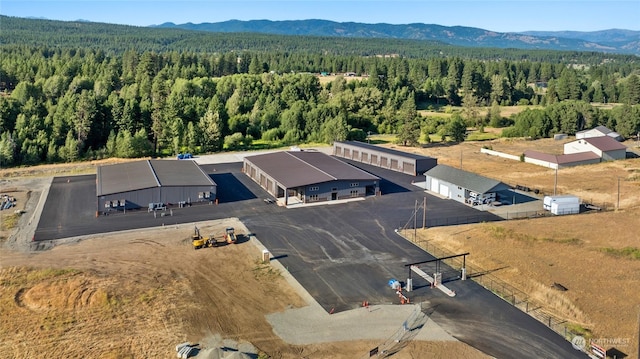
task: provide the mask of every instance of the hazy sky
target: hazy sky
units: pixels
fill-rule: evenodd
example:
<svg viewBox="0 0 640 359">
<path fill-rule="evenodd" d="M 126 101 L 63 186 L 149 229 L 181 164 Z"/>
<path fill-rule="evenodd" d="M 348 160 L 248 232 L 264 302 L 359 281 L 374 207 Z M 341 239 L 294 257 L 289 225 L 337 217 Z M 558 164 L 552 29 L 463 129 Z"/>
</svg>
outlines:
<svg viewBox="0 0 640 359">
<path fill-rule="evenodd" d="M 544 30 L 552 31 L 561 30 L 592 31 L 614 28 L 640 30 L 640 0 L 571 0 L 567 1 L 543 0 L 539 1 L 517 0 L 489 1 L 485 0 L 440 0 L 384 1 L 380 0 L 332 1 L 302 0 L 274 1 L 215 0 L 205 1 L 133 0 L 129 1 L 115 0 L 77 0 L 73 1 L 41 0 L 0 0 L 0 14 L 21 17 L 40 17 L 58 20 L 76 20 L 80 19 L 98 22 L 144 26 L 166 22 L 185 23 L 219 22 L 233 19 L 244 20 L 266 19 L 278 20 L 322 19 L 343 22 L 382 23 L 399 24 L 418 23 L 468 26 L 503 32 L 511 31 Z"/>
</svg>

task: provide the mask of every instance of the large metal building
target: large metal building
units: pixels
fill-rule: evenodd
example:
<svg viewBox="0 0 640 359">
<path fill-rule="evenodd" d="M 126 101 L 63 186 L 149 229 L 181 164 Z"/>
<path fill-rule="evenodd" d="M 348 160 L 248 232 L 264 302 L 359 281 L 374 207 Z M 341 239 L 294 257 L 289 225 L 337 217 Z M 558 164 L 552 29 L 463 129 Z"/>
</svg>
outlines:
<svg viewBox="0 0 640 359">
<path fill-rule="evenodd" d="M 489 203 L 497 199 L 497 192 L 509 189 L 508 185 L 502 182 L 470 172 L 444 165 L 438 165 L 425 173 L 426 179 L 426 189 L 443 197 L 449 198 L 463 203 L 474 204 L 482 204 Z"/>
<path fill-rule="evenodd" d="M 362 197 L 379 193 L 379 184 L 380 178 L 323 153 L 315 151 L 283 151 L 245 157 L 243 171 L 269 193 L 277 198 L 282 198 L 286 206 L 294 197 L 296 202 L 308 203 Z"/>
<path fill-rule="evenodd" d="M 214 201 L 216 197 L 217 187 L 216 183 L 192 160 L 145 160 L 97 167 L 96 190 L 98 211 L 106 212 L 117 210 L 146 207 L 153 208 L 168 204 L 179 205 L 189 204 L 197 202 Z"/>
<path fill-rule="evenodd" d="M 422 175 L 423 173 L 437 165 L 437 159 L 420 155 L 377 146 L 362 142 L 352 141 L 342 141 L 344 142 L 335 141 L 333 147 L 333 155 L 339 157 L 367 164 L 400 172 L 415 176 Z"/>
</svg>

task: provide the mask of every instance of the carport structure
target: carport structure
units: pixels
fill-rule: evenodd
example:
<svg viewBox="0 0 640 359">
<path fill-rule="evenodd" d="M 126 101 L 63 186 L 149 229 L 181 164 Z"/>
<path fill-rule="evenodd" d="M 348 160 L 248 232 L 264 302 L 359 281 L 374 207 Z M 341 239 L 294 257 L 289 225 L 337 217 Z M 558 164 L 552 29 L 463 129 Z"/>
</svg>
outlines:
<svg viewBox="0 0 640 359">
<path fill-rule="evenodd" d="M 378 194 L 380 178 L 323 153 L 315 151 L 284 151 L 244 157 L 243 172 L 256 182 L 269 193 L 275 197 L 284 199 L 284 204 L 288 205 L 292 197 L 303 203 L 318 202 L 361 197 Z"/>
<path fill-rule="evenodd" d="M 196 202 L 214 201 L 216 197 L 217 187 L 216 183 L 192 160 L 144 160 L 97 167 L 96 180 L 97 210 L 107 212 L 114 210 L 145 207 L 154 208 L 151 204 L 188 204 Z"/>
<path fill-rule="evenodd" d="M 496 192 L 509 189 L 508 185 L 496 180 L 489 178 L 470 172 L 444 165 L 438 165 L 425 173 L 426 181 L 426 189 L 441 196 L 455 200 L 464 203 L 479 204 L 488 203 L 497 199 Z"/>
<path fill-rule="evenodd" d="M 403 173 L 415 176 L 420 175 L 437 165 L 437 159 L 421 155 L 378 146 L 356 141 L 335 141 L 333 147 L 333 155 L 339 157 Z"/>
</svg>

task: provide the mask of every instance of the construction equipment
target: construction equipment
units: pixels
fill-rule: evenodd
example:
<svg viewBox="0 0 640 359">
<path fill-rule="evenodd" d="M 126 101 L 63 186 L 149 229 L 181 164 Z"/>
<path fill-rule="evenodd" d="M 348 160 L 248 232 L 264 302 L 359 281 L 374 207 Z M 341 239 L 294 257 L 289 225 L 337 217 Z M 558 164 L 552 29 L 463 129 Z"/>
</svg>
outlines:
<svg viewBox="0 0 640 359">
<path fill-rule="evenodd" d="M 233 244 L 237 242 L 237 238 L 233 227 L 226 227 L 225 238 L 228 244 Z"/>
<path fill-rule="evenodd" d="M 192 244 L 194 249 L 199 249 L 206 246 L 208 240 L 204 238 L 203 237 L 200 233 L 199 227 L 195 226 L 194 227 L 194 232 L 192 236 Z"/>
<path fill-rule="evenodd" d="M 194 233 L 192 236 L 192 244 L 194 249 L 198 249 L 206 247 L 217 247 L 225 245 L 229 243 L 226 235 L 218 240 L 214 235 L 210 235 L 210 236 L 206 238 L 201 235 L 198 227 L 196 226 L 194 229 Z"/>
</svg>

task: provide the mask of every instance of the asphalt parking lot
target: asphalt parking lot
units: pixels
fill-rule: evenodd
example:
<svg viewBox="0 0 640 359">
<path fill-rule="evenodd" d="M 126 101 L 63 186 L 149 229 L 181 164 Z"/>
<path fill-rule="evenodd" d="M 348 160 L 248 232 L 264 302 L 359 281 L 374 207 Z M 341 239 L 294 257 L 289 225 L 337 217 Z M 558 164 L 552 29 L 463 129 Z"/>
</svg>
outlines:
<svg viewBox="0 0 640 359">
<path fill-rule="evenodd" d="M 408 273 L 403 264 L 432 259 L 430 255 L 399 236 L 394 229 L 411 224 L 415 205 L 427 197 L 427 225 L 438 223 L 445 225 L 500 220 L 497 216 L 476 210 L 463 204 L 429 195 L 411 183 L 422 179 L 360 164 L 357 166 L 384 178 L 381 184 L 382 195 L 355 202 L 288 209 L 263 202 L 269 195 L 241 172 L 241 163 L 202 165 L 218 185 L 219 204 L 205 204 L 184 208 L 176 208 L 155 216 L 145 209 L 106 216 L 95 217 L 95 176 L 64 177 L 54 179 L 35 236 L 36 240 L 48 240 L 123 230 L 237 217 L 245 224 L 322 307 L 329 312 L 358 308 L 364 300 L 372 304 L 398 302 L 395 292 L 387 285 L 388 279 L 406 280 Z M 453 299 L 427 286 L 419 286 L 410 296 L 413 301 L 429 303 L 432 317 L 455 337 L 495 357 L 565 358 L 582 357 L 569 343 L 537 321 L 516 309 L 472 281 L 454 281 L 446 284 L 458 294 Z"/>
</svg>

